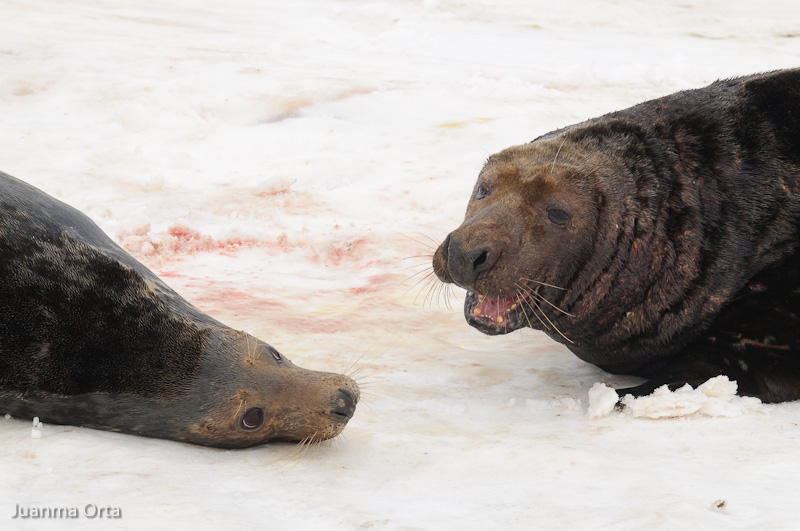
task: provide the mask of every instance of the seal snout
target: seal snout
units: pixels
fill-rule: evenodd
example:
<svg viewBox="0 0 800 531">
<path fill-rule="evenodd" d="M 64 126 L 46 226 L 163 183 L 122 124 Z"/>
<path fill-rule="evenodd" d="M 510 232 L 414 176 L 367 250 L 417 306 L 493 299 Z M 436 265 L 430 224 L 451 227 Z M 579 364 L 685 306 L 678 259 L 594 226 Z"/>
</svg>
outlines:
<svg viewBox="0 0 800 531">
<path fill-rule="evenodd" d="M 353 417 L 358 399 L 358 393 L 351 390 L 340 388 L 338 391 L 334 407 L 330 412 L 331 416 L 340 421 L 346 423 Z"/>
<path fill-rule="evenodd" d="M 451 233 L 442 245 L 442 252 L 448 274 L 453 282 L 466 289 L 473 288 L 479 276 L 493 267 L 497 261 L 499 254 L 491 245 L 471 245 L 464 242 L 456 233 Z"/>
</svg>

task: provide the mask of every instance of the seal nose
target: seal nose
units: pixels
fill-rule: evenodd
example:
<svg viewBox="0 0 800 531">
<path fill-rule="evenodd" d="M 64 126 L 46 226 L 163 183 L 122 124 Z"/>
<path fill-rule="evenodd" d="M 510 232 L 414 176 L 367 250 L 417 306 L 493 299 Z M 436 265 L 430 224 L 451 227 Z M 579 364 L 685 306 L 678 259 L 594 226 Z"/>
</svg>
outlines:
<svg viewBox="0 0 800 531">
<path fill-rule="evenodd" d="M 336 400 L 336 405 L 330 412 L 333 417 L 343 422 L 349 421 L 354 415 L 358 399 L 352 391 L 340 388 Z"/>
<path fill-rule="evenodd" d="M 479 275 L 488 270 L 495 264 L 498 256 L 489 245 L 469 249 L 464 247 L 458 239 L 453 238 L 452 234 L 448 237 L 443 250 L 443 254 L 447 262 L 447 269 L 450 276 L 455 283 L 465 288 L 472 288 Z"/>
</svg>

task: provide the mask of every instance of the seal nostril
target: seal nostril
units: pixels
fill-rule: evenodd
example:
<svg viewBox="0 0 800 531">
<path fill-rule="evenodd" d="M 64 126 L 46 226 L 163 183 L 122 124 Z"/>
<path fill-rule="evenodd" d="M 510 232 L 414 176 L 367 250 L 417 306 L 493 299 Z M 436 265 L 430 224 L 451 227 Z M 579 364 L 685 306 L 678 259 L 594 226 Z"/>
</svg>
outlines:
<svg viewBox="0 0 800 531">
<path fill-rule="evenodd" d="M 485 263 L 488 255 L 488 251 L 485 250 L 474 260 L 473 265 L 473 269 L 478 270 L 479 266 Z"/>
<path fill-rule="evenodd" d="M 331 416 L 343 422 L 347 422 L 354 414 L 357 402 L 357 398 L 354 393 L 348 390 L 340 388 L 338 394 L 336 407 L 333 408 L 330 412 Z"/>
<path fill-rule="evenodd" d="M 491 268 L 497 260 L 499 253 L 494 251 L 492 246 L 484 246 L 470 249 L 466 248 L 456 239 L 448 238 L 448 254 L 447 269 L 453 282 L 467 289 L 471 289 L 476 281 L 479 274 Z"/>
<path fill-rule="evenodd" d="M 479 274 L 488 270 L 493 266 L 497 259 L 497 253 L 492 252 L 492 248 L 487 246 L 471 251 L 468 256 L 471 261 L 472 269 L 471 267 L 473 283 L 476 280 Z"/>
<path fill-rule="evenodd" d="M 335 418 L 340 421 L 344 422 L 348 421 L 352 418 L 353 414 L 345 411 L 333 410 L 331 410 L 330 414 Z"/>
<path fill-rule="evenodd" d="M 357 402 L 357 399 L 354 393 L 346 389 L 340 388 L 339 391 L 343 397 L 344 400 L 347 407 L 351 407 L 354 408 Z"/>
<path fill-rule="evenodd" d="M 452 236 L 448 234 L 448 235 L 444 241 L 441 246 L 443 259 L 444 259 L 445 263 L 447 262 L 449 255 L 449 248 L 451 237 Z"/>
</svg>

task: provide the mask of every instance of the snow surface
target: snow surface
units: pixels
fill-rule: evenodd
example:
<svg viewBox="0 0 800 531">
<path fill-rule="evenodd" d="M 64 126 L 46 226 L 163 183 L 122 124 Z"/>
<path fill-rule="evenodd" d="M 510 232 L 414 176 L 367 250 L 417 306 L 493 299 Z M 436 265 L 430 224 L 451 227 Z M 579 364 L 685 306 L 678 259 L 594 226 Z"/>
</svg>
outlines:
<svg viewBox="0 0 800 531">
<path fill-rule="evenodd" d="M 301 455 L 288 443 L 231 452 L 66 426 L 38 425 L 41 438 L 32 437 L 31 419 L 0 419 L 0 528 L 5 529 L 636 529 L 796 529 L 800 518 L 800 404 L 767 405 L 719 419 L 697 415 L 655 420 L 617 414 L 588 418 L 588 390 L 597 382 L 613 387 L 635 385 L 639 380 L 612 376 L 582 362 L 541 334 L 529 330 L 488 338 L 464 324 L 461 291 L 442 291 L 426 277 L 433 248 L 460 221 L 477 172 L 489 154 L 571 123 L 719 78 L 800 65 L 800 2 L 607 0 L 603 1 L 321 0 L 211 2 L 207 0 L 0 0 L 0 168 L 76 206 L 199 308 L 235 328 L 257 334 L 304 367 L 340 371 L 355 363 L 365 396 L 343 436 Z M 18 504 L 23 507 L 119 507 L 122 519 L 12 520 Z"/>
</svg>

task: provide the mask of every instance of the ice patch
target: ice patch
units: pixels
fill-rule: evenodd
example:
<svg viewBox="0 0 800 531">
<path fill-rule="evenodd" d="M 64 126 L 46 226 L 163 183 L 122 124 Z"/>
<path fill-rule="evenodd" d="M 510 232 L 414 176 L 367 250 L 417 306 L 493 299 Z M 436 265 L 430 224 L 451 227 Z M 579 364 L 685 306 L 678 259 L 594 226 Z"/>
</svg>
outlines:
<svg viewBox="0 0 800 531">
<path fill-rule="evenodd" d="M 722 375 L 710 379 L 695 389 L 687 384 L 672 392 L 666 385 L 659 387 L 651 395 L 640 397 L 627 395 L 620 400 L 624 406 L 623 413 L 634 417 L 659 418 L 681 417 L 695 414 L 711 417 L 730 417 L 737 416 L 750 412 L 763 412 L 761 401 L 752 397 L 736 396 L 737 383 Z M 595 418 L 608 415 L 612 412 L 618 399 L 617 392 L 601 383 L 596 383 L 589 391 L 588 417 Z"/>
</svg>

